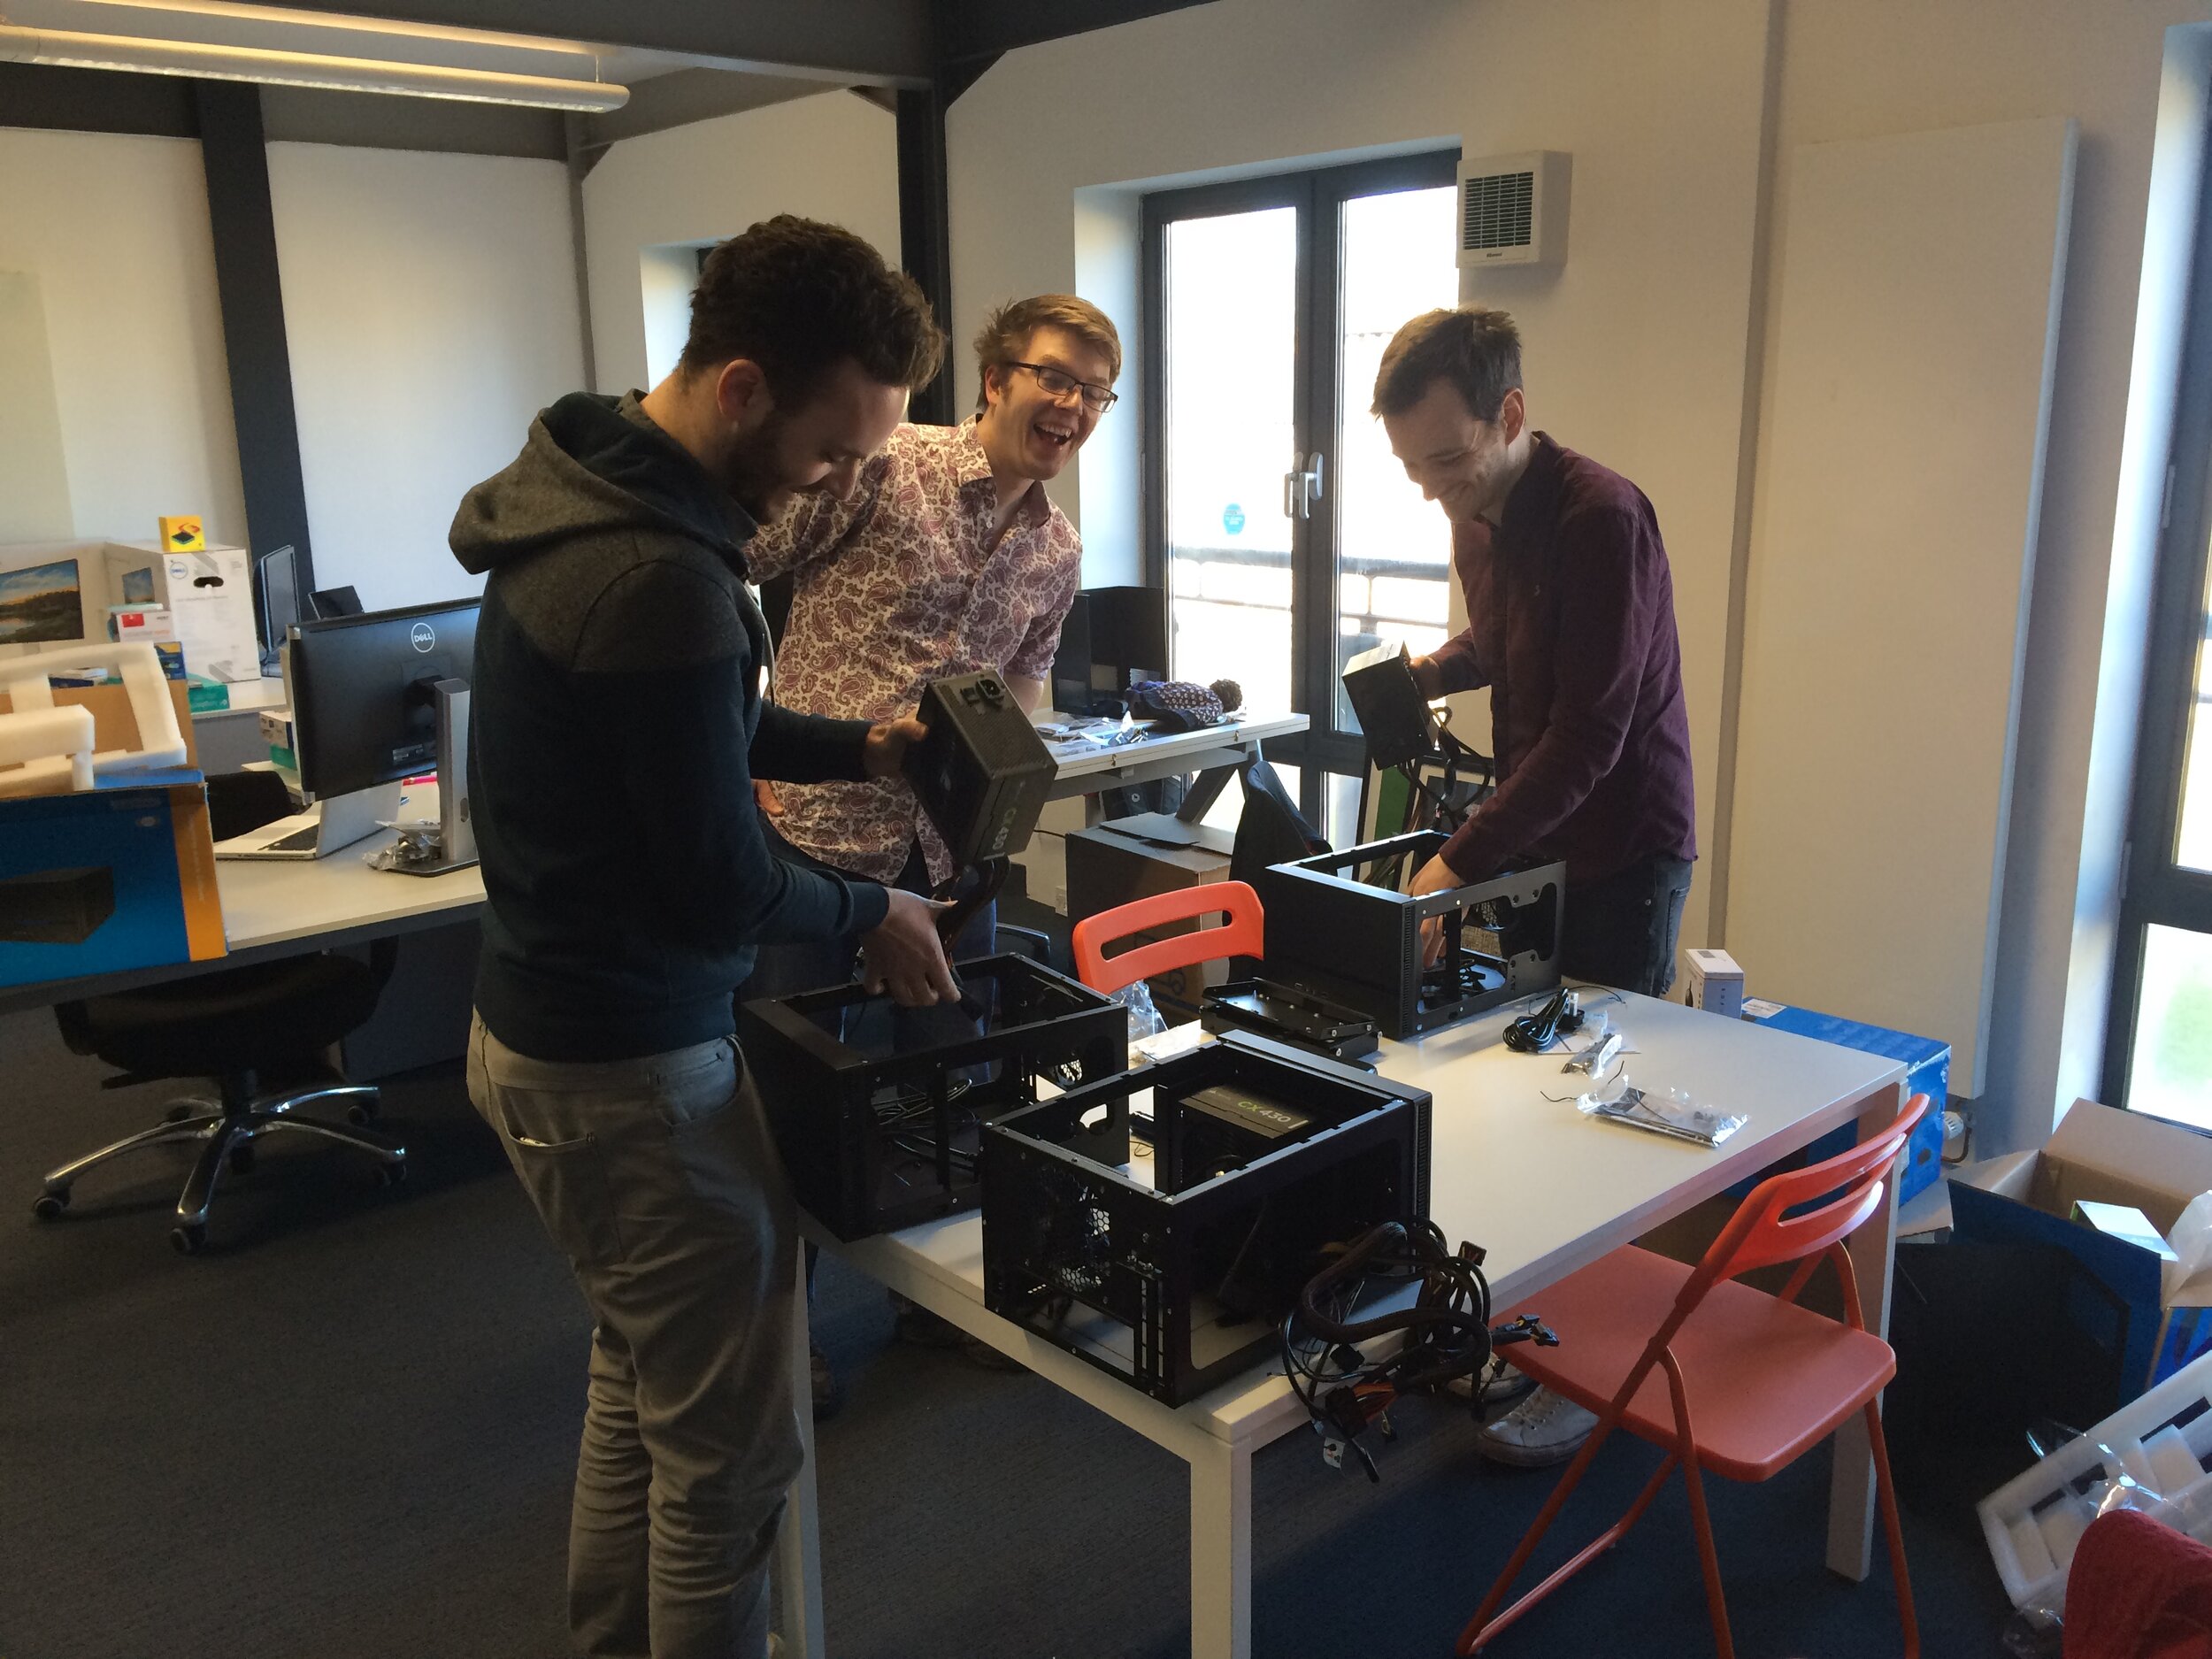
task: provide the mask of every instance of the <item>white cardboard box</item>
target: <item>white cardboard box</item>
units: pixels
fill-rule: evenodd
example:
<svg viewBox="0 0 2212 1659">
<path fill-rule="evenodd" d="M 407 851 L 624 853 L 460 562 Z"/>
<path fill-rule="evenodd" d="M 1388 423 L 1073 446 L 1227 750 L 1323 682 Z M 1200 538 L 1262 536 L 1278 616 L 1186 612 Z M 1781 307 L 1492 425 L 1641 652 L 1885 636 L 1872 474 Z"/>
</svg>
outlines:
<svg viewBox="0 0 2212 1659">
<path fill-rule="evenodd" d="M 260 678 L 259 637 L 251 588 L 250 559 L 245 549 L 220 546 L 188 553 L 167 552 L 151 541 L 141 543 L 108 542 L 104 549 L 110 604 L 161 603 L 173 617 L 177 640 L 183 645 L 188 669 L 195 675 L 227 683 Z"/>
<path fill-rule="evenodd" d="M 1742 1017 L 1744 973 L 1726 950 L 1694 949 L 1685 953 L 1688 971 L 1686 1002 L 1690 1005 L 1732 1018 Z"/>
</svg>

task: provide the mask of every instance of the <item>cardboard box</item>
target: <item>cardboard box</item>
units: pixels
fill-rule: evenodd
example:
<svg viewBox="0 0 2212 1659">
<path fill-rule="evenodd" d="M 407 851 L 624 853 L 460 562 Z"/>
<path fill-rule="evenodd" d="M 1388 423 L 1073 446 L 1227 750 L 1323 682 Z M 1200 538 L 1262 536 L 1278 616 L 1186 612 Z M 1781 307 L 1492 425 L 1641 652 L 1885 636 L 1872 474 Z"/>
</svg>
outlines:
<svg viewBox="0 0 2212 1659">
<path fill-rule="evenodd" d="M 176 639 L 184 646 L 190 672 L 211 681 L 257 680 L 260 677 L 259 634 L 252 595 L 250 559 L 243 549 L 217 547 L 188 553 L 167 553 L 156 543 L 110 543 L 104 548 L 111 605 L 163 605 L 172 616 Z"/>
<path fill-rule="evenodd" d="M 1684 953 L 1687 968 L 1686 1003 L 1728 1018 L 1740 1018 L 1743 1008 L 1743 972 L 1726 950 L 1694 949 Z"/>
<path fill-rule="evenodd" d="M 1233 837 L 1229 832 L 1200 826 L 1187 826 L 1166 814 L 1142 814 L 1069 833 L 1064 838 L 1068 914 L 1075 921 L 1145 896 L 1227 879 Z M 1204 986 L 1224 983 L 1227 976 L 1225 958 L 1149 978 L 1155 1006 L 1170 1024 L 1196 1018 Z M 1186 923 L 1133 936 L 1145 941 L 1191 931 L 1195 925 Z"/>
<path fill-rule="evenodd" d="M 2185 1277 L 2156 1251 L 2071 1220 L 2072 1206 L 2085 1200 L 2141 1210 L 2162 1233 L 2170 1233 L 2185 1205 L 2212 1186 L 2212 1140 L 2178 1125 L 2080 1099 L 2072 1105 L 2042 1148 L 1977 1162 L 1951 1172 L 1949 1192 L 1954 1237 L 1969 1241 L 2055 1243 L 2078 1261 L 2124 1305 L 2124 1316 L 2110 1338 L 2119 1359 L 2124 1402 L 2177 1371 L 2208 1346 L 2202 1310 L 2212 1306 L 2212 1268 Z"/>
<path fill-rule="evenodd" d="M 1898 1181 L 1898 1202 L 1904 1204 L 1934 1185 L 1941 1172 L 1942 1117 L 1948 1100 L 1947 1081 L 1951 1053 L 1948 1043 L 1815 1012 L 1802 1008 L 1760 1001 L 1747 1006 L 1745 1017 L 1776 1029 L 1906 1063 L 1906 1097 L 1925 1093 L 1932 1103 L 1908 1142 L 1905 1165 Z M 1809 1163 L 1846 1152 L 1856 1141 L 1855 1125 L 1847 1125 L 1813 1143 L 1804 1155 Z"/>
<path fill-rule="evenodd" d="M 196 769 L 142 772 L 127 783 L 77 793 L 0 800 L 0 987 L 221 957 L 227 951 L 204 783 Z M 136 742 L 136 726 L 120 685 L 56 690 L 55 701 L 92 708 L 100 748 L 131 747 Z M 184 726 L 185 687 L 171 686 Z"/>
</svg>

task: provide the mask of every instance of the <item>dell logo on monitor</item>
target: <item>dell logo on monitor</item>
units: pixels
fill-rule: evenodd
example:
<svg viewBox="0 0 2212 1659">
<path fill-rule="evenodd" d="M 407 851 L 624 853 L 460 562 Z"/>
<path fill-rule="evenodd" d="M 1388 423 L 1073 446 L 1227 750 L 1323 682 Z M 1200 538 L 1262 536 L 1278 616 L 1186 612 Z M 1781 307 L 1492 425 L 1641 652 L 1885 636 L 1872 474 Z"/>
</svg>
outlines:
<svg viewBox="0 0 2212 1659">
<path fill-rule="evenodd" d="M 427 622 L 418 622 L 411 626 L 409 638 L 413 649 L 419 653 L 428 653 L 435 644 L 435 632 Z"/>
</svg>

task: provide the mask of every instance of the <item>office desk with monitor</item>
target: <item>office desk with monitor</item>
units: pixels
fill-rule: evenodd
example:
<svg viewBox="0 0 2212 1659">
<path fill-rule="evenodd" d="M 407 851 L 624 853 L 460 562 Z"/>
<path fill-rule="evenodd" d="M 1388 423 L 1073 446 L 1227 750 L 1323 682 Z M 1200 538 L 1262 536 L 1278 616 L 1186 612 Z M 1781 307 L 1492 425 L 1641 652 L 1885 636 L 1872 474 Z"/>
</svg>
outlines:
<svg viewBox="0 0 2212 1659">
<path fill-rule="evenodd" d="M 1682 1087 L 1750 1120 L 1718 1150 L 1707 1150 L 1594 1119 L 1542 1095 L 1559 1093 L 1558 1058 L 1516 1055 L 1499 1040 L 1512 1007 L 1410 1042 L 1385 1042 L 1379 1074 L 1432 1093 L 1432 1213 L 1449 1241 L 1483 1245 L 1495 1307 L 1513 1304 L 1854 1118 L 1863 1137 L 1888 1125 L 1903 1103 L 1901 1064 L 1632 995 L 1613 1012 L 1638 1046 L 1628 1070 L 1646 1087 Z M 1247 1659 L 1253 1651 L 1251 1585 L 1251 1458 L 1256 1450 L 1308 1421 L 1275 1363 L 1179 1409 L 1167 1406 L 984 1309 L 980 1217 L 971 1213 L 848 1244 L 804 1221 L 814 1241 L 1190 1463 L 1192 1651 L 1196 1659 Z M 811 1425 L 805 1426 L 807 1453 L 777 1557 L 786 1655 L 821 1659 L 824 1647 Z M 1874 1513 L 1871 1462 L 1857 1419 L 1838 1433 L 1832 1476 L 1827 1564 L 1854 1580 L 1868 1572 Z M 1869 1329 L 1886 1333 L 1894 1211 L 1893 1183 L 1886 1204 L 1850 1245 Z M 795 1365 L 806 1365 L 804 1294 L 800 1295 Z M 1501 1565 L 1515 1540 L 1494 1540 Z M 1471 1609 L 1483 1585 L 1468 1583 Z M 1439 1630 L 1440 1653 L 1454 1633 Z"/>
</svg>

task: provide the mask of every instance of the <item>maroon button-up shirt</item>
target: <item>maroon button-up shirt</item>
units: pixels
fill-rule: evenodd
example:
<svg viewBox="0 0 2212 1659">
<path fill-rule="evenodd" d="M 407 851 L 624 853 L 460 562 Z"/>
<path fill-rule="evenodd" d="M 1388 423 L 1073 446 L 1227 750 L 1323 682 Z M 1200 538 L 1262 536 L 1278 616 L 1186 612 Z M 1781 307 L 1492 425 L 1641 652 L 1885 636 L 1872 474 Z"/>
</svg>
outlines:
<svg viewBox="0 0 2212 1659">
<path fill-rule="evenodd" d="M 1510 861 L 1563 859 L 1571 891 L 1655 855 L 1695 858 L 1694 811 L 1690 749 L 1669 565 L 1652 504 L 1631 481 L 1537 432 L 1529 464 L 1494 528 L 1483 524 L 1455 526 L 1454 562 L 1471 625 L 1433 653 L 1449 692 L 1491 687 L 1498 787 L 1443 849 L 1446 862 L 1465 879 L 1485 879 Z"/>
</svg>

